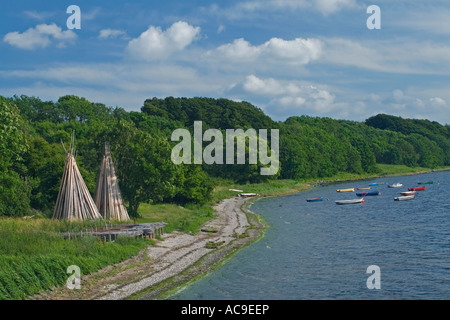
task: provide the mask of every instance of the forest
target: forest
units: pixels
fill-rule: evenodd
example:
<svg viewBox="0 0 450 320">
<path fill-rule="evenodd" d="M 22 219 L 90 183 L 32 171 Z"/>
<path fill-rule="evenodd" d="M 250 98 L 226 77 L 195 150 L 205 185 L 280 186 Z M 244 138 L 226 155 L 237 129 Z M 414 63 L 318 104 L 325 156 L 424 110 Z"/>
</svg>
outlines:
<svg viewBox="0 0 450 320">
<path fill-rule="evenodd" d="M 93 193 L 105 141 L 109 141 L 123 197 L 130 215 L 136 217 L 141 203 L 173 203 L 182 205 L 190 203 L 203 203 L 208 200 L 218 178 L 242 184 L 263 182 L 272 179 L 292 179 L 297 180 L 328 177 L 340 172 L 363 173 L 377 173 L 377 164 L 400 164 L 412 167 L 436 168 L 450 165 L 450 126 L 427 120 L 408 119 L 382 114 L 371 117 L 364 122 L 341 120 L 300 115 L 281 121 L 274 121 L 259 108 L 247 102 L 237 102 L 226 99 L 202 98 L 152 98 L 145 101 L 140 111 L 127 111 L 122 108 L 91 102 L 84 98 L 70 95 L 61 97 L 55 102 L 22 95 L 11 97 L 0 97 L 0 216 L 25 216 L 37 213 L 51 217 L 57 197 L 65 159 L 63 144 L 69 145 L 73 131 L 75 135 L 76 162 L 89 189 Z M 170 140 L 173 131 L 179 128 L 186 128 L 192 132 L 194 121 L 203 121 L 203 130 L 210 128 L 222 130 L 231 129 L 278 129 L 280 138 L 279 147 L 279 172 L 275 175 L 260 175 L 261 163 L 224 165 L 210 164 L 175 165 L 171 160 L 171 151 L 176 143 Z"/>
</svg>

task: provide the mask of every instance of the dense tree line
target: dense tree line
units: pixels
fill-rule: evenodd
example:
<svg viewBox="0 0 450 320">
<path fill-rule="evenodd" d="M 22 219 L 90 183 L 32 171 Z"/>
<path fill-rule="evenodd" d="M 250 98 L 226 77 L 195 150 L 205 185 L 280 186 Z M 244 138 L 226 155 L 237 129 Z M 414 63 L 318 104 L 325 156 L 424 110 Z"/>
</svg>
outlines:
<svg viewBox="0 0 450 320">
<path fill-rule="evenodd" d="M 237 102 L 225 99 L 199 98 L 154 98 L 146 100 L 139 112 L 110 107 L 75 96 L 65 96 L 54 102 L 26 96 L 15 96 L 11 98 L 0 98 L 0 215 L 28 215 L 33 209 L 51 215 L 55 203 L 64 166 L 65 156 L 61 142 L 68 144 L 74 131 L 78 166 L 89 189 L 94 192 L 97 174 L 105 142 L 109 140 L 123 196 L 131 215 L 136 215 L 140 204 L 145 202 L 202 203 L 208 200 L 213 187 L 212 177 L 226 178 L 241 183 L 250 183 L 280 178 L 299 179 L 317 178 L 331 176 L 339 172 L 365 173 L 377 171 L 377 163 L 400 164 L 433 168 L 450 165 L 450 127 L 426 120 L 414 120 L 384 115 L 368 118 L 365 123 L 304 116 L 292 117 L 283 122 L 275 122 L 260 109 L 246 102 Z M 225 129 L 278 129 L 280 133 L 280 147 L 279 151 L 280 169 L 276 175 L 262 176 L 259 171 L 264 165 L 260 163 L 223 165 L 209 164 L 176 165 L 171 160 L 171 153 L 176 142 L 171 141 L 171 134 L 175 129 L 186 128 L 192 132 L 194 121 L 203 121 L 203 131 L 209 128 L 219 129 L 225 135 Z"/>
</svg>

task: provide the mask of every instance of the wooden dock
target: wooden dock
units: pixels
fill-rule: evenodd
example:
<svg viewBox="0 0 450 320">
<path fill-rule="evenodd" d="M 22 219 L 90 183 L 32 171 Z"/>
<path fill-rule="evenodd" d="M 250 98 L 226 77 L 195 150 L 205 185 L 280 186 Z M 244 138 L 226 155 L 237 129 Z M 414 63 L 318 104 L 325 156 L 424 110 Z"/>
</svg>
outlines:
<svg viewBox="0 0 450 320">
<path fill-rule="evenodd" d="M 151 239 L 164 234 L 164 228 L 167 224 L 163 222 L 158 222 L 154 223 L 126 224 L 119 224 L 108 227 L 105 227 L 101 229 L 85 229 L 84 231 L 72 232 L 66 232 L 62 234 L 63 237 L 70 240 L 70 239 L 84 236 L 89 235 L 96 236 L 99 240 L 104 241 L 115 241 L 118 236 L 140 237 L 149 238 Z"/>
</svg>

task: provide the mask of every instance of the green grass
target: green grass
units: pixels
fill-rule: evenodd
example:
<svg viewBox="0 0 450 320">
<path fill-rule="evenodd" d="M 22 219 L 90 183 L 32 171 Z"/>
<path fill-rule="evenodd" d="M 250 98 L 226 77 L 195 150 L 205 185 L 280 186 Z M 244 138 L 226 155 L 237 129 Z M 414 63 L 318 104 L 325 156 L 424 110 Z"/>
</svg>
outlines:
<svg viewBox="0 0 450 320">
<path fill-rule="evenodd" d="M 136 221 L 137 223 L 152 222 L 164 222 L 168 225 L 163 229 L 167 234 L 175 230 L 188 233 L 195 233 L 199 231 L 200 226 L 207 221 L 213 218 L 214 210 L 208 205 L 187 205 L 185 207 L 173 204 L 144 204 L 146 203 L 140 205 L 138 212 L 140 216 Z"/>
<path fill-rule="evenodd" d="M 148 245 L 148 241 L 144 239 L 137 239 L 124 237 L 112 242 L 103 243 L 92 236 L 88 236 L 67 240 L 60 235 L 59 231 L 75 231 L 94 225 L 90 223 L 72 223 L 47 219 L 35 219 L 1 218 L 0 223 L 0 300 L 14 299 L 25 299 L 42 291 L 50 289 L 55 286 L 64 285 L 70 274 L 66 274 L 68 266 L 73 265 L 79 266 L 83 275 L 89 274 L 111 264 L 119 263 L 137 254 Z"/>
<path fill-rule="evenodd" d="M 378 164 L 379 169 L 380 168 L 381 172 L 380 174 L 384 176 L 389 175 L 394 175 L 411 174 L 425 172 L 431 171 L 433 169 L 421 167 L 410 167 L 403 165 L 396 165 Z"/>
</svg>

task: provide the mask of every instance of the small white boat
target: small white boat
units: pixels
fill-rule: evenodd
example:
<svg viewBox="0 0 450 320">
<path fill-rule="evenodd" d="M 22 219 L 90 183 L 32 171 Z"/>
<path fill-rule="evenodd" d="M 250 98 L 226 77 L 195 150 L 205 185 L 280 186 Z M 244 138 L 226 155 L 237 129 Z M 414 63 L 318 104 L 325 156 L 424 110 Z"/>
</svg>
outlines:
<svg viewBox="0 0 450 320">
<path fill-rule="evenodd" d="M 412 200 L 413 200 L 415 196 L 413 195 L 409 195 L 407 196 L 403 196 L 395 197 L 394 200 L 397 201 Z"/>
<path fill-rule="evenodd" d="M 404 185 L 400 183 L 395 183 L 391 185 L 388 185 L 388 187 L 392 188 L 403 187 Z"/>
<path fill-rule="evenodd" d="M 240 196 L 243 197 L 256 197 L 258 196 L 259 198 L 260 194 L 256 193 L 241 193 Z"/>
<path fill-rule="evenodd" d="M 340 192 L 354 192 L 354 188 L 348 188 L 344 189 L 338 189 L 335 191 Z"/>
<path fill-rule="evenodd" d="M 353 199 L 349 200 L 338 200 L 334 202 L 339 205 L 350 204 L 364 203 L 365 202 L 364 199 Z"/>
<path fill-rule="evenodd" d="M 416 193 L 416 191 L 403 191 L 405 192 L 400 192 L 400 194 L 404 196 L 415 195 Z"/>
</svg>

